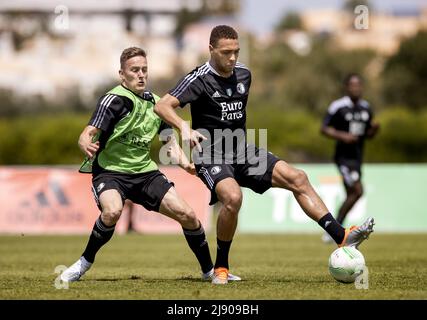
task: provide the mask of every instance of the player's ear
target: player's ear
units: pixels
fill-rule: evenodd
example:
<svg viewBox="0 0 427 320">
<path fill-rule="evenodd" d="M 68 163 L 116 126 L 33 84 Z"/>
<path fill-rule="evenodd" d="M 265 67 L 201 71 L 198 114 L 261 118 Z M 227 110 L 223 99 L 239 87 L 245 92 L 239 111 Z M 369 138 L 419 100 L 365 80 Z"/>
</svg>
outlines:
<svg viewBox="0 0 427 320">
<path fill-rule="evenodd" d="M 122 69 L 119 69 L 119 75 L 122 81 L 123 79 L 124 81 L 124 74 Z"/>
<path fill-rule="evenodd" d="M 214 49 L 214 48 L 210 43 L 209 45 L 209 50 L 211 53 Z"/>
</svg>

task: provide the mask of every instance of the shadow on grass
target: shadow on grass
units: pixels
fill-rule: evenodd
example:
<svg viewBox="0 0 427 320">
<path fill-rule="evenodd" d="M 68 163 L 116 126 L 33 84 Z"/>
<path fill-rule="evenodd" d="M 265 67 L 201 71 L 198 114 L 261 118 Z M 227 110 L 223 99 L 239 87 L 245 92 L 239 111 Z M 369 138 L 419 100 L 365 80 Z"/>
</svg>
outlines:
<svg viewBox="0 0 427 320">
<path fill-rule="evenodd" d="M 189 276 L 174 278 L 144 278 L 140 276 L 134 276 L 134 275 L 129 277 L 111 278 L 105 278 L 87 279 L 83 279 L 80 281 L 91 282 L 115 282 L 120 281 L 137 280 L 141 280 L 148 283 L 165 282 L 172 282 L 181 281 L 196 282 L 198 283 L 205 282 L 207 283 L 211 281 L 203 280 L 201 278 L 189 277 Z"/>
</svg>

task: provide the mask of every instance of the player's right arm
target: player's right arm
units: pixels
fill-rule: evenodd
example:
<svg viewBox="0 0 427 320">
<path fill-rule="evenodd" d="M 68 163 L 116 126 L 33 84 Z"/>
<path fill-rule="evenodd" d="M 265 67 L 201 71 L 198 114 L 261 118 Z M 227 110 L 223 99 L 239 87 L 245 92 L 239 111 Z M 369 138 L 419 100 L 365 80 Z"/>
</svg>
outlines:
<svg viewBox="0 0 427 320">
<path fill-rule="evenodd" d="M 200 141 L 208 139 L 197 131 L 190 128 L 189 124 L 185 121 L 176 113 L 175 109 L 181 105 L 180 101 L 175 97 L 169 94 L 165 94 L 155 105 L 154 111 L 157 115 L 167 123 L 177 129 L 180 133 L 184 142 L 189 143 L 191 148 L 196 147 L 198 151 L 202 151 L 200 144 Z"/>
<path fill-rule="evenodd" d="M 329 108 L 327 113 L 323 120 L 321 129 L 321 133 L 326 136 L 335 140 L 345 142 L 343 143 L 350 144 L 355 143 L 358 141 L 358 137 L 348 132 L 340 130 L 337 130 L 334 126 L 334 122 L 336 122 L 336 117 L 337 117 L 336 113 L 332 107 L 331 108 L 332 104 Z"/>
<path fill-rule="evenodd" d="M 321 133 L 330 138 L 341 141 L 348 144 L 355 143 L 358 141 L 358 137 L 350 133 L 343 131 L 338 130 L 331 126 L 322 126 L 321 131 Z"/>
<path fill-rule="evenodd" d="M 101 129 L 95 127 L 91 125 L 87 125 L 80 135 L 78 142 L 79 147 L 84 154 L 88 157 L 91 158 L 95 155 L 99 148 L 99 141 L 97 141 L 93 142 L 95 137 L 100 131 Z"/>
<path fill-rule="evenodd" d="M 107 131 L 111 128 L 131 110 L 132 103 L 127 101 L 125 98 L 111 94 L 107 94 L 100 97 L 95 110 L 89 122 L 80 135 L 78 142 L 78 144 L 81 150 L 86 156 L 90 158 L 94 157 L 99 149 L 100 145 L 99 141 L 95 141 L 98 134 L 102 131 Z"/>
</svg>

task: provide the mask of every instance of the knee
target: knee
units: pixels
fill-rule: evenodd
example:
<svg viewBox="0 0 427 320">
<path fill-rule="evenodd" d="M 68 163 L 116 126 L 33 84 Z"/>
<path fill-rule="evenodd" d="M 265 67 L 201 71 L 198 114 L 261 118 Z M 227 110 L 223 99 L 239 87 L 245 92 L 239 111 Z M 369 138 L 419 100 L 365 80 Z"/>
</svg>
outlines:
<svg viewBox="0 0 427 320">
<path fill-rule="evenodd" d="M 195 229 L 199 227 L 199 221 L 195 214 L 195 212 L 190 208 L 182 208 L 177 214 L 178 220 L 183 227 L 189 229 Z"/>
<path fill-rule="evenodd" d="M 235 191 L 228 193 L 224 200 L 223 204 L 227 211 L 237 214 L 240 209 L 242 202 L 242 194 L 240 190 L 239 191 Z"/>
<path fill-rule="evenodd" d="M 115 224 L 116 224 L 120 217 L 122 212 L 122 209 L 120 208 L 107 208 L 102 211 L 102 219 L 105 225 L 106 224 L 107 226 L 111 226 Z"/>
</svg>

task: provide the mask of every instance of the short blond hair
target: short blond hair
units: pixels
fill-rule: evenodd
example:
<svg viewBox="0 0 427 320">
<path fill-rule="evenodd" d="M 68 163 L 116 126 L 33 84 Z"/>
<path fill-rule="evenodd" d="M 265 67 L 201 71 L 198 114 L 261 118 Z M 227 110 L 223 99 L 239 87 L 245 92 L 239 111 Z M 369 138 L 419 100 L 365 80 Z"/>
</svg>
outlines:
<svg viewBox="0 0 427 320">
<path fill-rule="evenodd" d="M 145 58 L 147 57 L 146 51 L 141 48 L 137 47 L 130 47 L 123 50 L 123 51 L 120 57 L 120 67 L 123 68 L 126 61 L 136 56 L 141 56 Z"/>
</svg>

